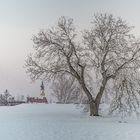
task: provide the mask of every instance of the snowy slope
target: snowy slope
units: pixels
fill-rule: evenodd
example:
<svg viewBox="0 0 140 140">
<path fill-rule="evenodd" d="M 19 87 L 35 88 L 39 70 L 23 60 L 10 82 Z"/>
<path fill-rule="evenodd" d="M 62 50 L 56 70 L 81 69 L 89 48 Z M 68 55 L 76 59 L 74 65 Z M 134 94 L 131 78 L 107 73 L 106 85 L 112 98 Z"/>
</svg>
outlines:
<svg viewBox="0 0 140 140">
<path fill-rule="evenodd" d="M 75 105 L 70 105 L 50 104 L 52 105 L 44 104 L 25 104 L 11 107 L 0 107 L 0 140 L 140 140 L 140 120 L 132 120 L 127 123 L 119 123 L 117 119 L 113 118 L 92 118 L 87 115 L 80 113 L 80 110 L 76 109 Z"/>
</svg>

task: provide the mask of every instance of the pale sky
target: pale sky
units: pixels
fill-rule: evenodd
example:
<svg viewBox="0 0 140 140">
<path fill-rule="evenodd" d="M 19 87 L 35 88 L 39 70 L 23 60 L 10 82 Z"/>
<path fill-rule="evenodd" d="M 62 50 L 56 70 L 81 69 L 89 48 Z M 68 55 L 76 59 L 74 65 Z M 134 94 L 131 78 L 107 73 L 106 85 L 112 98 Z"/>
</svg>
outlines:
<svg viewBox="0 0 140 140">
<path fill-rule="evenodd" d="M 32 52 L 33 43 L 31 39 L 34 34 L 37 34 L 40 29 L 46 29 L 54 25 L 57 21 L 60 16 L 66 16 L 74 19 L 75 24 L 78 28 L 78 31 L 88 27 L 94 13 L 109 13 L 115 16 L 119 16 L 126 20 L 130 25 L 135 26 L 134 33 L 140 37 L 140 0 L 0 0 L 0 94 L 7 88 L 11 94 L 16 95 L 24 94 L 27 95 L 34 95 L 40 92 L 40 81 L 33 83 L 31 82 L 30 78 L 26 76 L 25 70 L 23 67 L 28 54 Z M 49 92 L 49 88 L 46 84 L 46 92 Z"/>
</svg>

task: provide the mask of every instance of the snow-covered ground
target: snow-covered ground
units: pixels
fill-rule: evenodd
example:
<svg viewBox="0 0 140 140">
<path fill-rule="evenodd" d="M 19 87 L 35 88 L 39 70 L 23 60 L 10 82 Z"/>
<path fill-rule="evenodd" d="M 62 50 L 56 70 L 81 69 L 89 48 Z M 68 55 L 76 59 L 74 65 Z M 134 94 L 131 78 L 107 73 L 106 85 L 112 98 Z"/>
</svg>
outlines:
<svg viewBox="0 0 140 140">
<path fill-rule="evenodd" d="M 23 104 L 18 106 L 6 107 L 0 107 L 0 140 L 140 140 L 140 119 L 130 120 L 126 123 L 119 123 L 118 120 L 119 119 L 106 117 L 101 118 L 101 117 L 96 118 L 94 117 L 90 117 L 86 114 L 82 114 L 79 109 L 78 109 L 73 105 L 48 104 Z"/>
</svg>

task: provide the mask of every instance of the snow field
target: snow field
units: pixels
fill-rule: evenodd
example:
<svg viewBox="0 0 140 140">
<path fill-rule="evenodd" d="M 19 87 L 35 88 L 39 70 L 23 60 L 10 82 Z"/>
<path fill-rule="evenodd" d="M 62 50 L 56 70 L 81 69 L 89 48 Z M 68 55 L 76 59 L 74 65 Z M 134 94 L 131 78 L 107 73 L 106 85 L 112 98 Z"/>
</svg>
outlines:
<svg viewBox="0 0 140 140">
<path fill-rule="evenodd" d="M 90 117 L 86 114 L 82 114 L 79 109 L 78 109 L 73 105 L 50 104 L 23 104 L 18 106 L 6 107 L 0 107 L 0 140 L 140 140 L 140 120 L 138 119 L 128 121 L 128 123 L 119 123 L 117 118 L 110 118 L 112 117 L 105 118 L 97 117 L 99 118 L 94 117 Z"/>
</svg>

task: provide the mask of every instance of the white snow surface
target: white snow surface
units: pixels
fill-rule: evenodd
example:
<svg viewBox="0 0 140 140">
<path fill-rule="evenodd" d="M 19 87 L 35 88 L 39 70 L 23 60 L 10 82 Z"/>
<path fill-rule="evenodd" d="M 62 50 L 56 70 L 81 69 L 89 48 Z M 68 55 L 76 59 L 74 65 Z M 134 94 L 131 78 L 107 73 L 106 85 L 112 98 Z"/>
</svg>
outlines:
<svg viewBox="0 0 140 140">
<path fill-rule="evenodd" d="M 140 120 L 138 119 L 128 120 L 127 123 L 119 123 L 118 118 L 108 117 L 91 117 L 87 114 L 83 114 L 79 109 L 77 109 L 75 105 L 50 104 L 23 104 L 19 105 L 10 107 L 0 107 L 0 140 L 140 140 Z"/>
</svg>

